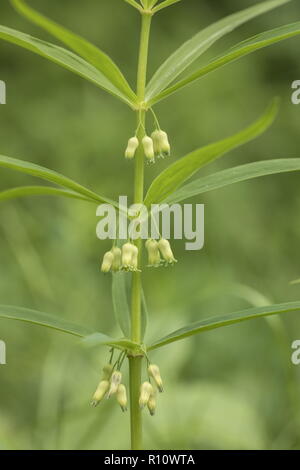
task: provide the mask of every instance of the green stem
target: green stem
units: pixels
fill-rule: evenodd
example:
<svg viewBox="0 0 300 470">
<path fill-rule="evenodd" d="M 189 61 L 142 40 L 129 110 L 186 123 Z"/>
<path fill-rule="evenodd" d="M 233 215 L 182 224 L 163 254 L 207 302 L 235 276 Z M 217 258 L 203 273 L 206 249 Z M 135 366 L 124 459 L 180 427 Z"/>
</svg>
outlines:
<svg viewBox="0 0 300 470">
<path fill-rule="evenodd" d="M 145 134 L 145 127 L 146 113 L 143 108 L 143 104 L 145 97 L 145 91 L 147 75 L 147 68 L 149 41 L 151 22 L 151 15 L 142 13 L 142 20 L 138 68 L 137 83 L 137 94 L 141 108 L 138 112 L 138 137 L 140 145 L 136 154 L 135 159 L 134 194 L 134 203 L 139 204 L 143 203 L 144 195 L 144 154 L 141 142 Z M 139 397 L 141 381 L 141 370 L 143 357 L 129 357 L 130 383 L 130 403 L 131 425 L 131 446 L 132 450 L 142 450 L 142 418 L 141 411 L 139 407 Z M 141 343 L 141 296 L 142 288 L 140 272 L 134 272 L 132 278 L 131 317 L 131 339 L 137 343 Z M 141 266 L 142 254 L 142 245 L 141 240 L 137 240 L 136 244 L 139 250 L 139 267 Z"/>
</svg>

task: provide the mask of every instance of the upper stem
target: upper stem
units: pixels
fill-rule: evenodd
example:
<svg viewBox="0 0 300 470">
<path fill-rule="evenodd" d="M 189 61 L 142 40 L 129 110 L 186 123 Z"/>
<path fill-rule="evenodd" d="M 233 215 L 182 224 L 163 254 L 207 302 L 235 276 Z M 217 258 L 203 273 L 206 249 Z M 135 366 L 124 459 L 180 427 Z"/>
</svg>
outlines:
<svg viewBox="0 0 300 470">
<path fill-rule="evenodd" d="M 142 13 L 142 21 L 140 42 L 139 61 L 138 67 L 137 82 L 137 96 L 141 104 L 144 101 L 147 76 L 148 51 L 149 47 L 150 30 L 151 26 L 152 15 L 148 13 Z"/>
<path fill-rule="evenodd" d="M 145 134 L 146 111 L 141 108 L 145 98 L 145 92 L 147 76 L 147 69 L 149 40 L 152 15 L 142 12 L 142 19 L 137 80 L 137 94 L 141 109 L 138 113 L 137 119 L 138 123 L 138 137 L 140 144 L 135 157 L 134 194 L 134 204 L 142 204 L 144 197 L 144 155 L 142 141 Z M 130 369 L 130 403 L 131 425 L 131 446 L 132 450 L 138 450 L 142 449 L 142 417 L 141 410 L 139 406 L 139 395 L 141 383 L 141 368 L 143 357 L 129 357 Z M 134 272 L 132 276 L 131 315 L 131 339 L 140 344 L 142 340 L 141 333 L 141 314 L 142 292 L 141 272 Z M 141 267 L 142 253 L 142 241 L 137 239 L 136 244 L 139 250 L 139 268 Z"/>
<path fill-rule="evenodd" d="M 149 41 L 151 22 L 151 15 L 147 14 L 142 14 L 142 19 L 140 43 L 139 57 L 137 79 L 137 93 L 140 103 L 144 102 L 147 76 L 147 69 Z M 144 197 L 144 154 L 141 142 L 145 134 L 145 111 L 141 109 L 138 113 L 137 121 L 138 120 L 138 137 L 140 144 L 135 157 L 134 195 L 134 204 L 142 204 Z M 136 342 L 141 343 L 141 276 L 140 272 L 133 273 L 132 290 L 132 297 L 131 326 L 132 324 L 131 339 Z M 139 268 L 141 264 L 142 254 L 142 244 L 140 239 L 136 243 L 139 250 Z"/>
</svg>

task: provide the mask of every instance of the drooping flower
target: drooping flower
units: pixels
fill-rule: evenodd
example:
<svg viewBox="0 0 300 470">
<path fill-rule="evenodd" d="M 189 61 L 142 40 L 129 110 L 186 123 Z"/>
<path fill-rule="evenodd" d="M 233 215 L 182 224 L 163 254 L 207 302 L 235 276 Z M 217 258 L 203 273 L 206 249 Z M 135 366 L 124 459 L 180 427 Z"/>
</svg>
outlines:
<svg viewBox="0 0 300 470">
<path fill-rule="evenodd" d="M 107 398 L 109 398 L 114 394 L 116 393 L 120 384 L 122 380 L 122 373 L 119 371 L 114 371 L 111 377 L 110 381 L 110 385 L 109 390 L 107 396 Z"/>
<path fill-rule="evenodd" d="M 156 364 L 150 364 L 148 368 L 148 372 L 150 377 L 152 377 L 159 391 L 159 392 L 163 392 L 163 384 L 159 368 Z"/>
<path fill-rule="evenodd" d="M 101 266 L 101 270 L 103 273 L 107 273 L 111 270 L 113 263 L 114 257 L 112 252 L 111 251 L 107 251 L 109 252 L 106 252 L 103 258 L 102 264 Z"/>
<path fill-rule="evenodd" d="M 138 248 L 133 244 L 129 242 L 125 244 L 124 244 L 122 248 L 122 268 L 126 271 L 137 271 L 138 269 Z"/>
<path fill-rule="evenodd" d="M 139 401 L 139 405 L 142 410 L 145 406 L 146 406 L 148 402 L 150 397 L 154 390 L 153 387 L 150 382 L 146 381 L 141 385 Z"/>
<path fill-rule="evenodd" d="M 128 159 L 133 159 L 135 155 L 136 151 L 139 146 L 139 142 L 137 136 L 130 138 L 128 142 L 127 147 L 125 151 L 125 158 Z"/>
<path fill-rule="evenodd" d="M 147 406 L 151 416 L 154 416 L 156 411 L 157 402 L 156 400 L 155 393 L 152 393 L 149 398 L 148 403 L 147 401 Z"/>
<path fill-rule="evenodd" d="M 154 144 L 154 148 L 155 156 L 161 157 L 170 156 L 171 150 L 171 149 L 167 133 L 165 131 L 159 130 L 155 130 L 151 135 Z"/>
<path fill-rule="evenodd" d="M 148 240 L 147 240 L 145 244 L 148 254 L 148 266 L 151 267 L 156 267 L 160 266 L 161 262 L 160 252 L 159 250 L 158 243 L 156 240 L 150 239 Z"/>
<path fill-rule="evenodd" d="M 106 394 L 109 388 L 110 384 L 108 380 L 102 380 L 99 384 L 93 396 L 91 403 L 92 406 L 95 407 L 102 401 Z"/>
<path fill-rule="evenodd" d="M 117 400 L 123 412 L 127 411 L 127 394 L 125 385 L 121 384 L 118 387 L 117 392 L 117 396 L 116 394 Z"/>
<path fill-rule="evenodd" d="M 114 272 L 118 272 L 121 268 L 122 264 L 122 252 L 120 248 L 115 246 L 114 246 L 111 251 L 113 255 L 112 271 Z"/>
<path fill-rule="evenodd" d="M 145 155 L 147 159 L 150 163 L 153 163 L 155 161 L 154 146 L 153 141 L 149 136 L 145 136 L 142 141 L 143 146 Z"/>
<path fill-rule="evenodd" d="M 165 239 L 160 239 L 158 243 L 158 246 L 161 254 L 163 258 L 167 264 L 173 264 L 177 262 L 173 254 L 169 241 Z"/>
</svg>

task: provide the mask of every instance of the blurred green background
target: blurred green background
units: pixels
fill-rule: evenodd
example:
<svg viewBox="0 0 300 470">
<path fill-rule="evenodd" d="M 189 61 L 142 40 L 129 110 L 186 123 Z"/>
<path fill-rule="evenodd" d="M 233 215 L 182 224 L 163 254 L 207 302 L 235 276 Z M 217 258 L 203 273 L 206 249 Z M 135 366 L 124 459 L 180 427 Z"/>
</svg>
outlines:
<svg viewBox="0 0 300 470">
<path fill-rule="evenodd" d="M 162 348 L 151 356 L 160 364 L 167 391 L 159 398 L 157 417 L 151 418 L 145 413 L 145 448 L 172 449 L 300 449 L 300 366 L 291 366 L 291 341 L 300 338 L 300 313 L 282 316 L 282 322 L 258 320 L 211 332 Z M 145 271 L 144 281 L 151 317 L 147 338 L 151 340 L 195 320 L 248 307 L 258 300 L 256 290 L 275 302 L 300 299 L 300 285 L 290 285 L 290 281 L 300 277 L 300 208 L 299 173 L 268 177 L 236 185 L 198 197 L 194 202 L 204 203 L 206 208 L 206 246 L 201 252 L 184 252 L 184 242 L 175 242 L 174 249 L 179 262 L 174 269 Z M 124 145 L 135 129 L 135 115 L 112 97 L 67 71 L 33 54 L 1 41 L 0 79 L 7 83 L 7 105 L 0 107 L 0 154 L 28 160 L 56 170 L 114 199 L 120 194 L 132 195 L 132 165 L 123 159 Z M 121 414 L 113 400 L 92 410 L 88 402 L 99 380 L 99 372 L 107 357 L 106 349 L 85 351 L 71 338 L 40 327 L 0 320 L 0 338 L 7 343 L 7 366 L 0 366 L 0 449 L 123 449 L 129 446 L 129 416 Z M 114 325 L 109 277 L 99 273 L 99 260 L 109 244 L 95 239 L 95 208 L 84 203 L 47 197 L 31 198 L 0 204 L 0 303 L 24 306 L 55 313 L 109 334 L 121 335 Z M 156 109 L 162 127 L 169 132 L 173 148 L 173 160 L 198 147 L 232 134 L 256 119 L 275 95 L 282 97 L 279 119 L 265 135 L 205 168 L 204 174 L 243 163 L 272 158 L 300 157 L 299 140 L 300 107 L 291 104 L 291 82 L 300 78 L 299 39 L 293 39 L 262 51 L 207 77 L 158 105 Z M 122 0 L 39 0 L 30 0 L 30 4 L 94 42 L 111 55 L 134 86 L 139 32 L 139 15 Z M 157 15 L 153 23 L 149 68 L 151 74 L 170 53 L 200 29 L 224 16 L 258 2 L 247 0 L 183 0 L 179 4 Z M 228 46 L 257 33 L 300 18 L 300 5 L 296 1 L 260 17 L 223 39 L 209 54 L 224 50 Z M 7 1 L 1 1 L 1 23 L 45 39 L 55 41 L 16 14 Z M 40 182 L 27 176 L 1 169 L 1 189 Z M 171 161 L 166 160 L 147 168 L 147 184 Z"/>
</svg>

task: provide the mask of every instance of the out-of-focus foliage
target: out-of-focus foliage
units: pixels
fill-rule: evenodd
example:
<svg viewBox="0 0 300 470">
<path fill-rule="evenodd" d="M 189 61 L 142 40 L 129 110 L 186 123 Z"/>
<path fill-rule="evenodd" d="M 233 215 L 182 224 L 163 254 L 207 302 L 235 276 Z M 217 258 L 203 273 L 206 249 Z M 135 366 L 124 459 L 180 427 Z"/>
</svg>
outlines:
<svg viewBox="0 0 300 470">
<path fill-rule="evenodd" d="M 299 314 L 289 314 L 281 319 L 284 330 L 274 321 L 259 320 L 212 332 L 174 344 L 152 353 L 153 360 L 159 362 L 165 379 L 165 393 L 160 397 L 157 418 L 145 417 L 145 440 L 147 448 L 300 448 L 299 423 L 300 367 L 291 366 L 291 341 L 300 338 Z M 299 299 L 299 285 L 288 284 L 300 275 L 299 175 L 295 173 L 269 177 L 232 186 L 194 199 L 206 207 L 206 246 L 201 252 L 185 252 L 183 242 L 175 242 L 175 252 L 179 263 L 173 269 L 147 270 L 144 276 L 150 314 L 149 342 L 188 323 L 211 315 L 225 313 L 249 306 L 248 286 L 259 291 L 276 303 Z M 135 129 L 134 115 L 127 107 L 70 73 L 12 45 L 1 43 L 0 79 L 7 83 L 7 104 L 0 107 L 1 153 L 52 168 L 109 197 L 132 193 L 132 166 L 123 157 L 124 145 Z M 87 405 L 99 379 L 100 368 L 107 357 L 106 348 L 90 351 L 83 350 L 74 339 L 37 327 L 1 320 L 0 338 L 7 343 L 7 366 L 0 366 L 0 449 L 96 448 L 113 449 L 129 447 L 128 419 L 111 400 L 95 410 Z M 113 314 L 110 279 L 99 273 L 99 258 L 110 244 L 97 241 L 95 208 L 82 202 L 41 196 L 0 204 L 1 304 L 15 304 L 51 312 L 63 312 L 65 318 L 113 335 Z M 299 142 L 300 107 L 290 104 L 291 83 L 300 77 L 299 48 L 300 40 L 296 38 L 258 53 L 209 76 L 158 105 L 156 109 L 162 125 L 169 133 L 174 151 L 173 160 L 199 147 L 232 134 L 255 119 L 275 94 L 283 97 L 279 118 L 265 135 L 204 169 L 202 174 L 239 164 L 272 158 L 300 157 Z M 139 32 L 138 14 L 123 1 L 31 0 L 32 5 L 97 44 L 111 55 L 134 86 Z M 202 27 L 241 8 L 239 0 L 183 0 L 175 6 L 162 12 L 154 20 L 150 54 L 150 74 L 179 45 Z M 215 53 L 251 35 L 299 19 L 300 7 L 295 1 L 242 27 L 213 48 Z M 48 36 L 18 16 L 7 2 L 1 2 L 1 23 L 48 40 Z M 37 184 L 34 178 L 1 169 L 1 189 L 24 184 Z M 171 162 L 166 160 L 147 169 L 147 183 Z M 242 7 L 250 6 L 256 2 L 244 0 Z"/>
</svg>

